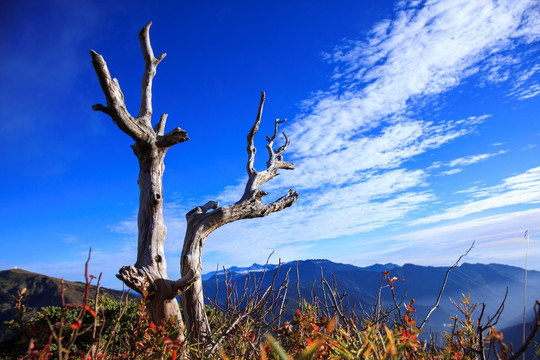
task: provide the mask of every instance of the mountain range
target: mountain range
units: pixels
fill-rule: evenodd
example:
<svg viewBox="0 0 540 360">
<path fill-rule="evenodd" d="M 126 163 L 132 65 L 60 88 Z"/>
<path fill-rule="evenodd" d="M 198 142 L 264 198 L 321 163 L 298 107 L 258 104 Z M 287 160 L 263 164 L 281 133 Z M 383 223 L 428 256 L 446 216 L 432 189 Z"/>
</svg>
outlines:
<svg viewBox="0 0 540 360">
<path fill-rule="evenodd" d="M 390 263 L 359 267 L 320 259 L 285 263 L 280 265 L 268 265 L 264 274 L 264 265 L 254 264 L 247 268 L 237 268 L 227 271 L 227 279 L 241 289 L 247 278 L 251 277 L 251 283 L 258 283 L 263 276 L 262 289 L 268 286 L 275 277 L 275 284 L 281 284 L 288 272 L 289 286 L 286 302 L 289 312 L 298 307 L 298 289 L 302 298 L 310 302 L 314 296 L 321 299 L 323 294 L 321 278 L 321 273 L 330 285 L 335 284 L 339 293 L 347 292 L 349 305 L 356 304 L 356 310 L 362 308 L 370 312 L 377 300 L 379 287 L 383 307 L 389 308 L 394 304 L 388 282 L 383 280 L 383 272 L 388 272 L 388 278 L 398 278 L 393 284 L 396 299 L 404 304 L 409 304 L 410 299 L 414 299 L 415 316 L 419 325 L 430 310 L 434 307 L 445 277 L 448 267 L 419 266 L 412 264 L 397 265 Z M 472 264 L 466 263 L 451 270 L 438 308 L 432 314 L 424 327 L 424 334 L 434 333 L 439 335 L 450 329 L 451 318 L 461 314 L 454 304 L 470 296 L 470 303 L 482 303 L 486 305 L 483 322 L 494 315 L 502 303 L 504 308 L 496 328 L 505 334 L 505 341 L 515 344 L 518 348 L 522 338 L 525 269 L 499 264 Z M 212 299 L 225 300 L 225 271 L 213 272 L 204 275 L 203 283 L 205 295 Z M 528 270 L 527 322 L 531 324 L 534 318 L 533 306 L 535 300 L 540 299 L 540 272 Z M 480 316 L 480 306 L 473 316 Z M 215 297 L 216 287 L 219 291 Z"/>
</svg>

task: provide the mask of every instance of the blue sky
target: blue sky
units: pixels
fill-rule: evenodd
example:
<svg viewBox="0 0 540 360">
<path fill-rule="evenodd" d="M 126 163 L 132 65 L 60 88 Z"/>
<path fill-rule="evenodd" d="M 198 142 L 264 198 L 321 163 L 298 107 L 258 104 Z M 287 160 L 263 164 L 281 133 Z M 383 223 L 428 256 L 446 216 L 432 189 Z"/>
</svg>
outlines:
<svg viewBox="0 0 540 360">
<path fill-rule="evenodd" d="M 534 0 L 357 1 L 189 2 L 163 1 L 6 1 L 1 14 L 0 61 L 0 130 L 3 134 L 0 218 L 0 269 L 19 268 L 79 281 L 89 247 L 92 251 L 91 273 L 103 272 L 103 285 L 119 288 L 121 284 L 114 276 L 119 267 L 135 262 L 138 164 L 130 148 L 132 140 L 118 129 L 105 114 L 91 111 L 91 105 L 105 101 L 87 51 L 92 49 L 103 55 L 112 73 L 120 82 L 129 111 L 136 112 L 140 99 L 140 82 L 144 65 L 136 35 L 148 20 L 154 22 L 150 31 L 154 53 L 167 53 L 154 78 L 154 116 L 169 113 L 168 128 L 179 126 L 187 131 L 191 139 L 170 149 L 165 160 L 164 214 L 168 232 L 166 247 L 170 277 L 177 277 L 187 211 L 212 199 L 227 204 L 238 200 L 243 189 L 247 156 L 245 138 L 255 118 L 261 90 L 268 95 L 258 140 L 257 168 L 265 168 L 264 135 L 271 134 L 274 118 L 289 118 L 284 128 L 292 142 L 284 158 L 295 163 L 295 171 L 285 171 L 266 186 L 269 202 L 293 187 L 301 196 L 292 207 L 262 219 L 244 220 L 221 228 L 208 238 L 203 256 L 205 272 L 220 267 L 264 262 L 272 250 L 274 262 L 320 257 L 361 266 L 385 262 L 448 266 L 476 240 L 467 261 L 524 266 L 526 245 L 523 232 L 530 229 L 529 265 L 540 271 L 540 150 L 537 145 L 540 139 L 540 8 Z"/>
</svg>

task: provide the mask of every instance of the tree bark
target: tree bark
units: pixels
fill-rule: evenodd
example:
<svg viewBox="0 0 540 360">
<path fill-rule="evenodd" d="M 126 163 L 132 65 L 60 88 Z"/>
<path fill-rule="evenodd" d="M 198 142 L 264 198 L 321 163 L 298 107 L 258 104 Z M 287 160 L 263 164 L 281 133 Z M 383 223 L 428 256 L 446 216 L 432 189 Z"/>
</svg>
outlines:
<svg viewBox="0 0 540 360">
<path fill-rule="evenodd" d="M 248 146 L 247 148 L 248 154 L 247 171 L 249 176 L 244 193 L 240 200 L 233 204 L 222 207 L 215 201 L 211 201 L 190 211 L 186 216 L 187 226 L 181 258 L 181 272 L 183 277 L 191 273 L 202 271 L 202 251 L 205 241 L 213 231 L 226 224 L 242 219 L 262 217 L 285 208 L 291 206 L 298 197 L 298 193 L 292 190 L 277 200 L 268 204 L 262 204 L 262 197 L 267 194 L 258 187 L 275 177 L 278 169 L 294 169 L 293 163 L 283 161 L 282 154 L 290 143 L 284 132 L 285 144 L 277 150 L 272 149 L 277 133 L 278 125 L 284 121 L 276 120 L 273 137 L 267 137 L 269 158 L 267 164 L 267 169 L 261 172 L 257 172 L 254 167 L 256 149 L 254 145 L 254 137 L 258 130 L 266 94 L 262 93 L 257 118 L 247 137 Z M 211 337 L 211 333 L 204 307 L 204 298 L 201 278 L 197 278 L 191 287 L 182 292 L 181 299 L 186 329 L 191 341 L 205 340 Z"/>
<path fill-rule="evenodd" d="M 156 67 L 165 56 L 165 53 L 155 59 L 150 43 L 149 32 L 150 22 L 140 32 L 139 37 L 145 63 L 145 68 L 142 81 L 142 91 L 140 111 L 137 117 L 131 116 L 126 107 L 123 94 L 117 80 L 112 78 L 105 61 L 102 56 L 91 50 L 92 62 L 107 100 L 107 105 L 98 104 L 93 106 L 94 110 L 103 112 L 109 115 L 117 126 L 134 140 L 133 150 L 139 162 L 139 173 L 138 182 L 140 193 L 138 219 L 138 246 L 137 259 L 134 266 L 123 266 L 117 275 L 128 287 L 146 296 L 148 310 L 154 323 L 159 324 L 167 321 L 172 317 L 178 332 L 178 339 L 183 340 L 184 327 L 180 310 L 175 298 L 201 276 L 199 271 L 187 271 L 181 279 L 174 281 L 168 278 L 164 247 L 167 230 L 163 220 L 163 194 L 162 181 L 164 169 L 164 158 L 167 151 L 171 146 L 189 139 L 185 131 L 178 127 L 164 135 L 167 114 L 163 114 L 157 124 L 153 128 L 151 123 L 152 111 L 152 84 L 156 71 Z"/>
</svg>

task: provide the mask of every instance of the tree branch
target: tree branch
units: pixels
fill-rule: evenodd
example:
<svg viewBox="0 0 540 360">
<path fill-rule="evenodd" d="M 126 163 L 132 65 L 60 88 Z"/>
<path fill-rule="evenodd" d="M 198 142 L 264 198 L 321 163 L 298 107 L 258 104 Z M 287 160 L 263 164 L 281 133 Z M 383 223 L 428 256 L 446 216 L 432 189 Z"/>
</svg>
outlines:
<svg viewBox="0 0 540 360">
<path fill-rule="evenodd" d="M 129 266 L 123 266 L 119 271 L 116 277 L 125 283 L 129 287 L 137 292 L 142 295 L 145 291 L 152 292 L 153 289 L 150 289 L 150 285 L 148 277 L 145 271 L 141 268 L 137 268 L 131 265 Z"/>
<path fill-rule="evenodd" d="M 149 142 L 156 141 L 157 146 L 163 148 L 167 148 L 189 139 L 186 132 L 180 128 L 176 128 L 164 136 L 165 125 L 168 114 L 163 114 L 153 130 L 151 121 L 152 113 L 152 87 L 153 79 L 156 73 L 157 66 L 167 54 L 162 54 L 157 58 L 155 58 L 150 41 L 149 30 L 151 25 L 151 21 L 139 32 L 139 38 L 142 52 L 145 63 L 145 67 L 142 79 L 141 104 L 138 117 L 134 118 L 127 110 L 123 94 L 117 80 L 111 77 L 107 64 L 101 55 L 91 49 L 92 62 L 99 80 L 102 89 L 107 99 L 107 105 L 97 104 L 92 107 L 94 111 L 101 111 L 110 116 L 120 129 L 130 136 L 136 141 Z"/>
<path fill-rule="evenodd" d="M 157 136 L 163 136 L 164 134 L 166 122 L 168 115 L 169 114 L 162 114 L 160 118 L 159 122 L 154 125 L 154 132 L 155 132 Z"/>
<path fill-rule="evenodd" d="M 158 136 L 157 140 L 156 145 L 161 148 L 168 148 L 179 143 L 189 140 L 189 138 L 186 131 L 178 127 L 177 127 L 171 131 L 163 136 Z"/>
<path fill-rule="evenodd" d="M 105 113 L 106 114 L 110 115 L 110 113 L 109 109 L 105 106 L 101 104 L 96 104 L 92 106 L 92 110 L 97 111 L 101 111 Z M 113 117 L 113 122 L 115 122 L 114 118 Z"/>
<path fill-rule="evenodd" d="M 265 101 L 265 93 L 261 91 L 261 95 L 260 102 L 258 112 L 255 123 L 250 130 L 247 137 L 247 144 L 248 142 L 247 150 L 248 154 L 247 171 L 249 175 L 258 173 L 254 168 L 255 156 L 256 152 L 256 148 L 254 144 L 254 137 L 258 130 L 262 117 L 263 106 Z"/>
<path fill-rule="evenodd" d="M 154 134 L 151 128 L 145 124 L 140 122 L 137 118 L 133 118 L 126 108 L 123 94 L 117 80 L 111 77 L 107 64 L 101 55 L 94 51 L 90 50 L 93 65 L 99 80 L 102 89 L 106 97 L 107 102 L 107 106 L 97 104 L 92 107 L 94 111 L 101 111 L 109 115 L 119 128 L 131 137 L 136 141 L 147 141 Z"/>
<path fill-rule="evenodd" d="M 193 209 L 186 214 L 186 216 L 188 219 L 193 215 L 206 213 L 209 210 L 216 209 L 219 207 L 219 203 L 216 201 L 208 201 L 207 203 L 201 206 L 199 206 Z"/>
<path fill-rule="evenodd" d="M 187 275 L 184 276 L 177 280 L 173 283 L 174 296 L 170 297 L 172 298 L 177 296 L 188 288 L 196 281 L 200 278 L 201 274 L 199 270 L 197 269 L 190 269 L 190 270 Z"/>
<path fill-rule="evenodd" d="M 284 131 L 283 133 L 282 133 L 285 139 L 285 144 L 280 147 L 276 152 L 273 148 L 275 137 L 276 139 L 278 129 L 278 125 L 284 123 L 287 119 L 282 120 L 276 119 L 275 122 L 274 133 L 272 137 L 266 136 L 267 142 L 268 142 L 266 146 L 269 154 L 269 158 L 267 162 L 267 167 L 270 168 L 274 167 L 277 169 L 283 169 L 294 170 L 294 165 L 290 162 L 284 162 L 282 154 L 287 148 L 290 142 Z"/>
<path fill-rule="evenodd" d="M 149 30 L 152 23 L 150 22 L 139 32 L 139 39 L 145 63 L 145 68 L 142 83 L 141 105 L 138 117 L 143 121 L 151 126 L 152 106 L 152 84 L 156 71 L 157 66 L 163 59 L 166 55 L 165 53 L 156 58 L 154 56 L 150 41 Z"/>
<path fill-rule="evenodd" d="M 247 137 L 248 143 L 248 161 L 247 165 L 248 179 L 243 196 L 237 203 L 255 200 L 260 202 L 263 196 L 268 194 L 264 191 L 260 190 L 259 187 L 273 178 L 278 175 L 278 169 L 294 170 L 294 163 L 283 161 L 283 153 L 291 142 L 283 132 L 286 142 L 276 151 L 272 148 L 278 131 L 278 125 L 286 121 L 286 120 L 281 121 L 276 119 L 274 125 L 274 133 L 272 137 L 266 136 L 268 144 L 266 145 L 269 156 L 267 163 L 267 168 L 263 171 L 259 172 L 254 169 L 254 164 L 256 149 L 254 143 L 254 137 L 259 127 L 262 117 L 262 111 L 266 93 L 262 92 L 258 113 L 256 120 Z M 287 198 L 291 199 L 291 194 L 288 194 Z M 293 201 L 298 197 L 297 193 Z M 277 201 L 278 202 L 284 198 L 282 198 Z"/>
<path fill-rule="evenodd" d="M 285 122 L 276 119 L 274 134 L 271 138 L 267 136 L 268 143 L 267 147 L 269 152 L 268 168 L 261 172 L 257 172 L 253 167 L 254 157 L 256 150 L 254 144 L 254 137 L 259 127 L 262 116 L 262 109 L 265 98 L 264 91 L 261 96 L 257 118 L 247 137 L 248 143 L 248 162 L 247 167 L 249 177 L 243 194 L 240 200 L 233 204 L 219 208 L 217 202 L 211 201 L 204 205 L 191 210 L 186 216 L 188 218 L 188 222 L 198 216 L 201 224 L 207 224 L 205 232 L 208 234 L 220 227 L 228 223 L 242 219 L 262 217 L 281 210 L 292 205 L 298 197 L 298 193 L 290 188 L 287 194 L 272 202 L 264 205 L 261 198 L 268 193 L 259 189 L 259 186 L 274 178 L 277 174 L 277 170 L 282 168 L 287 169 L 294 169 L 293 164 L 282 161 L 282 154 L 287 148 L 289 141 L 286 137 L 286 143 L 279 148 L 277 152 L 273 150 L 272 146 L 277 133 L 278 124 Z M 210 209 L 216 210 L 214 212 L 207 214 Z"/>
<path fill-rule="evenodd" d="M 271 203 L 264 205 L 264 209 L 261 214 L 261 216 L 265 216 L 273 212 L 277 212 L 283 210 L 283 209 L 291 206 L 297 199 L 299 195 L 297 192 L 292 189 L 290 189 L 287 194 Z"/>
<path fill-rule="evenodd" d="M 457 261 L 448 269 L 447 270 L 445 275 L 444 280 L 437 298 L 436 302 L 434 306 L 428 313 L 422 322 L 419 328 L 420 329 L 422 329 L 429 319 L 429 318 L 434 311 L 439 307 L 440 300 L 441 298 L 447 282 L 450 271 L 457 267 L 462 258 L 468 255 L 468 254 L 474 247 L 475 242 L 473 240 L 473 242 L 467 251 L 459 257 Z"/>
</svg>

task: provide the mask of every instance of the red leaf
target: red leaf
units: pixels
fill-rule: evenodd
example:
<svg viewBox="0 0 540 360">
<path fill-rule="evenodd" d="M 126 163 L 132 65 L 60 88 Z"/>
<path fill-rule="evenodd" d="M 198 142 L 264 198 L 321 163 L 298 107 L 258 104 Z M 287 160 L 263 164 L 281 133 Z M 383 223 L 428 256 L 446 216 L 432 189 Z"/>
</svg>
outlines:
<svg viewBox="0 0 540 360">
<path fill-rule="evenodd" d="M 90 311 L 90 313 L 95 319 L 97 316 L 97 315 L 95 311 L 87 305 L 86 304 L 85 308 L 89 313 Z"/>
<path fill-rule="evenodd" d="M 75 321 L 71 324 L 71 328 L 76 329 L 80 329 L 81 325 L 82 325 L 82 321 L 78 320 Z"/>
</svg>

